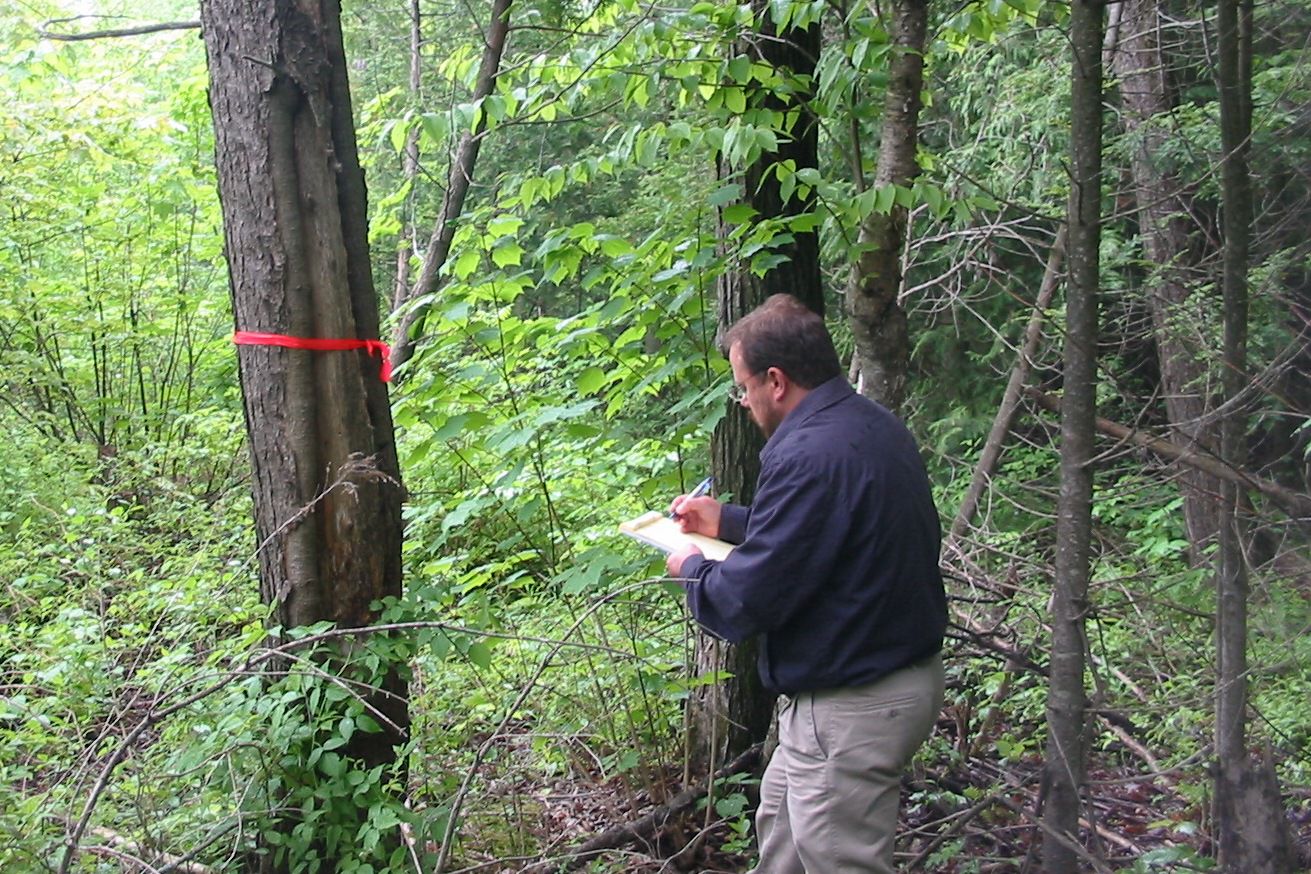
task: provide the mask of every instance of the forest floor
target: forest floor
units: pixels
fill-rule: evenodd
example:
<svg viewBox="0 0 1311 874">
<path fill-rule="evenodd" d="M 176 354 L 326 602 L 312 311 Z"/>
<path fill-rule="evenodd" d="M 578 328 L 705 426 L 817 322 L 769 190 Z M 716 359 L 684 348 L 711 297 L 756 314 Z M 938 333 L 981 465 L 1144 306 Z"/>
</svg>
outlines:
<svg viewBox="0 0 1311 874">
<path fill-rule="evenodd" d="M 524 810 L 524 799 L 533 799 L 532 837 L 544 851 L 535 858 L 499 856 L 466 844 L 462 862 L 451 870 L 490 872 L 572 870 L 715 874 L 735 874 L 749 870 L 754 846 L 735 831 L 731 820 L 698 810 L 663 820 L 658 814 L 667 800 L 682 790 L 678 774 L 670 772 L 636 790 L 629 775 L 588 784 L 573 778 L 538 785 L 492 780 L 493 791 L 504 793 L 502 809 Z M 1041 763 L 1036 760 L 1004 764 L 979 758 L 922 764 L 903 780 L 897 870 L 966 874 L 1025 874 L 1037 871 L 1035 810 L 1039 801 Z M 1212 848 L 1208 825 L 1207 799 L 1191 800 L 1179 774 L 1145 775 L 1129 766 L 1097 770 L 1089 775 L 1095 790 L 1095 823 L 1084 821 L 1086 844 L 1096 858 L 1087 871 L 1192 871 L 1210 869 Z M 1311 871 L 1311 787 L 1286 788 L 1284 798 L 1298 871 Z M 599 835 L 651 820 L 654 812 L 661 825 L 651 833 L 644 829 L 620 845 L 593 857 L 592 866 L 560 867 L 571 851 Z"/>
</svg>

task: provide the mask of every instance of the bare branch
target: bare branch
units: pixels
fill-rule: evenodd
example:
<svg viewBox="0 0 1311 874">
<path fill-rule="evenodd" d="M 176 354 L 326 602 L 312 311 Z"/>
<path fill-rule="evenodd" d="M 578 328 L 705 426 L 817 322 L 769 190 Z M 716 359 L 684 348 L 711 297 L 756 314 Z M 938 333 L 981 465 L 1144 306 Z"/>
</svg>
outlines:
<svg viewBox="0 0 1311 874">
<path fill-rule="evenodd" d="M 98 39 L 130 37 L 175 30 L 198 30 L 202 24 L 199 20 L 164 22 L 117 29 L 109 29 L 76 33 L 57 32 L 47 29 L 52 25 L 69 23 L 78 19 L 54 19 L 46 22 L 45 26 L 38 30 L 38 35 L 43 38 L 60 41 L 85 41 Z"/>
<path fill-rule="evenodd" d="M 1294 518 L 1304 521 L 1311 517 L 1311 497 L 1232 466 L 1220 459 L 1180 446 L 1166 439 L 1151 436 L 1103 418 L 1097 418 L 1095 422 L 1097 430 L 1106 435 L 1148 450 L 1164 458 L 1178 462 L 1244 488 L 1255 489 L 1268 497 Z M 1059 400 L 1035 388 L 1028 388 L 1025 392 L 1042 407 L 1050 411 L 1059 411 Z"/>
</svg>

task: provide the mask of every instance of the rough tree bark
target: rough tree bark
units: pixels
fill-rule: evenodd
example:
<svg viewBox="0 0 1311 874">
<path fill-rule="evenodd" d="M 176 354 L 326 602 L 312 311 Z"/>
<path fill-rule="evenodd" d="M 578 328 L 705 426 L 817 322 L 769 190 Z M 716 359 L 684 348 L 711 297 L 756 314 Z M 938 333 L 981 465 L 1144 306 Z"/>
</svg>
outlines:
<svg viewBox="0 0 1311 874">
<path fill-rule="evenodd" d="M 902 259 L 908 224 L 908 209 L 895 204 L 887 213 L 874 212 L 862 222 L 858 235 L 856 259 L 852 266 L 845 298 L 853 334 L 862 394 L 874 399 L 898 413 L 905 396 L 909 368 L 910 344 L 906 315 L 898 300 L 902 282 Z M 927 0 L 895 0 L 887 6 L 887 26 L 893 49 L 884 107 L 875 186 L 909 185 L 919 172 L 917 160 L 918 119 L 922 103 L 924 52 L 928 13 Z M 856 168 L 856 186 L 864 189 L 860 168 Z"/>
<path fill-rule="evenodd" d="M 439 270 L 446 262 L 473 179 L 480 149 L 486 130 L 486 113 L 480 115 L 475 127 L 461 136 L 449 169 L 439 217 L 428 242 L 419 272 L 412 286 L 403 292 L 398 288 L 393 300 L 393 313 L 401 313 L 392 336 L 392 365 L 398 368 L 412 357 L 416 341 L 413 332 L 429 308 L 418 300 L 436 290 Z M 488 26 L 484 35 L 484 48 L 473 96 L 474 101 L 481 101 L 494 92 L 509 31 L 512 0 L 493 0 Z"/>
<path fill-rule="evenodd" d="M 756 667 L 757 643 L 753 641 L 733 647 L 699 633 L 696 657 L 698 674 L 725 671 L 733 676 L 723 683 L 701 687 L 689 708 L 689 743 L 691 766 L 704 773 L 740 753 L 768 734 L 774 698 L 763 690 Z M 717 287 L 719 329 L 721 333 L 773 293 L 792 293 L 817 312 L 823 312 L 817 236 L 812 232 L 798 233 L 782 252 L 789 258 L 758 278 L 746 266 L 724 273 Z M 777 109 L 801 109 L 790 138 L 781 142 L 778 154 L 763 157 L 742 173 L 746 201 L 764 218 L 807 213 L 813 206 L 811 200 L 794 197 L 784 204 L 771 164 L 790 159 L 800 168 L 816 166 L 818 131 L 813 117 L 804 109 L 806 93 L 798 93 L 786 104 L 775 94 L 761 94 L 751 98 Z M 711 439 L 712 467 L 719 493 L 730 492 L 735 503 L 751 503 L 759 471 L 759 454 L 764 440 L 741 405 L 731 403 Z M 759 31 L 738 46 L 738 51 L 778 69 L 785 79 L 812 75 L 821 44 L 818 26 L 776 33 L 769 17 L 769 3 L 753 0 Z"/>
<path fill-rule="evenodd" d="M 1097 345 L 1102 149 L 1102 81 L 1101 52 L 1104 4 L 1099 0 L 1073 0 L 1069 36 L 1072 49 L 1070 195 L 1067 220 L 1069 273 L 1067 282 L 1064 381 L 1061 428 L 1060 487 L 1057 510 L 1055 577 L 1051 609 L 1052 645 L 1047 713 L 1048 733 L 1044 779 L 1046 798 L 1043 813 L 1043 870 L 1054 872 L 1076 871 L 1081 797 L 1085 782 L 1087 735 L 1087 706 L 1084 684 L 1090 553 Z"/>
<path fill-rule="evenodd" d="M 365 180 L 359 165 L 336 0 L 205 0 L 201 8 L 216 137 L 216 160 L 236 328 L 306 338 L 378 338 L 379 319 L 367 245 Z M 275 606 L 274 621 L 285 629 L 328 620 L 343 628 L 365 626 L 375 618 L 370 603 L 401 592 L 401 486 L 386 386 L 379 378 L 379 362 L 363 351 L 316 352 L 269 346 L 239 346 L 238 361 L 251 454 L 262 598 Z M 392 722 L 379 733 L 357 732 L 345 752 L 368 763 L 390 762 L 409 725 L 403 685 L 395 673 L 371 702 Z"/>
<path fill-rule="evenodd" d="M 1168 78 L 1170 50 L 1161 43 L 1162 10 L 1158 0 L 1126 0 L 1118 27 L 1119 39 L 1113 55 L 1114 70 L 1119 81 L 1122 124 L 1131 144 L 1130 164 L 1143 257 L 1151 270 L 1144 283 L 1145 296 L 1151 312 L 1167 418 L 1177 436 L 1172 442 L 1195 445 L 1199 451 L 1214 454 L 1218 448 L 1218 433 L 1211 401 L 1215 388 L 1207 384 L 1207 340 L 1202 332 L 1207 317 L 1198 288 L 1212 282 L 1213 274 L 1200 268 L 1204 244 L 1191 212 L 1187 185 L 1170 166 L 1170 115 L 1176 105 Z M 1179 477 L 1192 562 L 1201 565 L 1219 530 L 1220 483 L 1202 471 L 1184 468 Z"/>
</svg>

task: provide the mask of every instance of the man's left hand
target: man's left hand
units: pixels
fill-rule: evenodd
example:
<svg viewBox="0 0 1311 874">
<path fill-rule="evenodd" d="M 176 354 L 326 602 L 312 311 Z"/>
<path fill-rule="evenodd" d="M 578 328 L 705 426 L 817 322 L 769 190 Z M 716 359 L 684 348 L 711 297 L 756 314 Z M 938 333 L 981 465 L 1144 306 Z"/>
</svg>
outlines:
<svg viewBox="0 0 1311 874">
<path fill-rule="evenodd" d="M 683 565 L 688 558 L 694 556 L 704 556 L 703 552 L 696 546 L 689 546 L 678 552 L 672 553 L 667 557 L 666 566 L 667 572 L 670 577 L 678 578 L 682 576 L 681 571 Z"/>
</svg>

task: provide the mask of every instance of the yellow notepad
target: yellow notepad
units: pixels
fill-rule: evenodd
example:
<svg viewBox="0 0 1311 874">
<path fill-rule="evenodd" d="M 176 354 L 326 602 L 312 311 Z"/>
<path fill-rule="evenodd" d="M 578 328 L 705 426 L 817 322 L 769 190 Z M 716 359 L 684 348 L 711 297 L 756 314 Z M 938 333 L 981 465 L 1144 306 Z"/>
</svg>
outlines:
<svg viewBox="0 0 1311 874">
<path fill-rule="evenodd" d="M 656 511 L 652 511 L 619 525 L 619 530 L 630 537 L 669 553 L 681 551 L 687 546 L 696 545 L 708 559 L 722 560 L 732 551 L 733 545 L 717 539 L 694 533 L 683 533 L 679 528 L 678 522 L 669 518 L 666 514 Z"/>
</svg>

